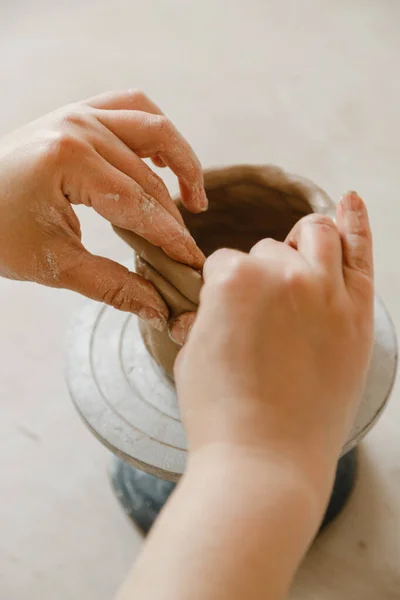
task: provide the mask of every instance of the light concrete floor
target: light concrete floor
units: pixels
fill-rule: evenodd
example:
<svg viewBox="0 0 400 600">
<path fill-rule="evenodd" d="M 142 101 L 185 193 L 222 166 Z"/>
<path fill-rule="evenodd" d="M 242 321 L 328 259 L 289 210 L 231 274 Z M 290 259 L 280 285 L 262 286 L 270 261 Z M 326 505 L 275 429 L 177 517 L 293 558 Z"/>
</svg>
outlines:
<svg viewBox="0 0 400 600">
<path fill-rule="evenodd" d="M 158 102 L 188 137 L 206 166 L 238 162 L 272 162 L 314 179 L 336 199 L 347 188 L 357 189 L 368 201 L 375 238 L 377 287 L 400 329 L 399 203 L 400 125 L 400 4 L 394 0 L 274 0 L 203 0 L 197 3 L 181 0 L 70 0 L 66 2 L 4 0 L 0 5 L 0 134 L 64 103 L 109 89 L 140 87 Z M 70 402 L 63 378 L 63 345 L 68 319 L 80 300 L 71 294 L 3 280 L 0 284 L 1 309 L 0 336 L 0 597 L 5 600 L 109 599 L 139 550 L 141 539 L 122 513 L 108 485 L 106 471 L 110 457 L 81 422 Z M 386 600 L 400 598 L 400 401 L 398 387 L 382 419 L 363 444 L 359 484 L 345 512 L 319 539 L 305 560 L 292 592 L 292 600 Z M 80 209 L 86 243 L 90 249 L 121 261 L 127 257 L 126 250 L 99 218 Z"/>
</svg>

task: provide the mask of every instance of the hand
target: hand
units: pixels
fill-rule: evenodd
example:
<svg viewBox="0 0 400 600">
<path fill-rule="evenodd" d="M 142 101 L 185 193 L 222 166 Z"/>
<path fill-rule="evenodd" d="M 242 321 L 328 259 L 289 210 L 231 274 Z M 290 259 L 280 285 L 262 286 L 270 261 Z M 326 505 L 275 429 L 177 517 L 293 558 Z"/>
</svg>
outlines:
<svg viewBox="0 0 400 600">
<path fill-rule="evenodd" d="M 296 225 L 283 244 L 270 239 L 258 242 L 248 255 L 233 250 L 219 250 L 207 260 L 204 269 L 205 284 L 202 290 L 200 308 L 186 345 L 178 357 L 176 368 L 177 391 L 192 456 L 211 454 L 213 462 L 219 453 L 231 461 L 236 454 L 248 454 L 260 460 L 260 467 L 273 456 L 299 467 L 319 490 L 322 504 L 326 501 L 338 459 L 359 405 L 370 358 L 373 336 L 373 276 L 371 235 L 366 208 L 356 193 L 349 193 L 338 203 L 336 224 L 328 217 L 316 215 L 307 216 Z"/>
<path fill-rule="evenodd" d="M 183 204 L 193 212 L 205 210 L 207 206 L 200 163 L 193 151 L 173 125 L 142 92 L 129 91 L 105 94 L 61 109 L 24 127 L 0 142 L 0 275 L 13 279 L 35 281 L 46 285 L 71 289 L 89 297 L 138 314 L 160 328 L 165 327 L 168 310 L 158 293 L 150 283 L 113 261 L 90 254 L 81 243 L 80 225 L 71 205 L 82 204 L 89 206 L 113 224 L 136 232 L 164 250 L 172 258 L 199 269 L 205 260 L 183 223 L 182 219 L 163 182 L 141 159 L 151 157 L 156 166 L 169 166 L 179 179 Z"/>
<path fill-rule="evenodd" d="M 371 236 L 365 205 L 354 192 L 344 196 L 337 209 L 337 224 L 325 216 L 311 215 L 296 224 L 285 243 L 261 240 L 248 255 L 229 250 L 220 250 L 206 260 L 199 312 L 186 344 L 178 357 L 175 371 L 178 395 L 190 449 L 187 470 L 155 525 L 132 575 L 118 598 L 142 597 L 158 599 L 162 588 L 164 598 L 205 600 L 280 599 L 286 597 L 294 574 L 321 521 L 331 487 L 338 458 L 354 418 L 360 400 L 371 352 L 373 333 L 373 285 Z"/>
</svg>

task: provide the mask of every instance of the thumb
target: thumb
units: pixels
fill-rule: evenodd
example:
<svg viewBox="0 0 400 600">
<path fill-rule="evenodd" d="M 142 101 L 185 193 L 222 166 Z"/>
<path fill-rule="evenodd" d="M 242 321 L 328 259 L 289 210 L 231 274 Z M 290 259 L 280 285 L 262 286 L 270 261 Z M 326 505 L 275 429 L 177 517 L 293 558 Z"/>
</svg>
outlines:
<svg viewBox="0 0 400 600">
<path fill-rule="evenodd" d="M 135 313 L 143 319 L 150 322 L 156 329 L 163 330 L 167 327 L 168 309 L 165 303 L 152 284 L 145 279 L 134 273 L 130 272 L 127 268 L 116 262 L 90 253 L 82 247 L 77 253 L 76 258 L 60 282 L 63 287 L 79 293 L 94 300 L 105 303 L 119 310 Z"/>
<path fill-rule="evenodd" d="M 196 317 L 196 312 L 186 312 L 181 315 L 174 320 L 169 326 L 169 335 L 172 340 L 176 343 L 180 345 L 184 345 L 187 340 L 188 336 L 193 325 Z"/>
</svg>

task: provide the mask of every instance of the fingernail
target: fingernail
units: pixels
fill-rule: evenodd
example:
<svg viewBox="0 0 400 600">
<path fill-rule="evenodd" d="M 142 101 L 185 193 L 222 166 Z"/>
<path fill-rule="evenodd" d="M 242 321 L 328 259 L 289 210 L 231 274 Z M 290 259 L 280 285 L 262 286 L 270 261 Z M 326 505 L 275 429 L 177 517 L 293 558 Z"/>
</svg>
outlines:
<svg viewBox="0 0 400 600">
<path fill-rule="evenodd" d="M 169 328 L 169 335 L 172 340 L 179 345 L 183 346 L 185 339 L 185 333 L 184 328 L 182 322 L 178 321 L 174 322 Z"/>
<path fill-rule="evenodd" d="M 364 215 L 363 204 L 361 199 L 355 191 L 349 191 L 341 198 L 341 202 L 344 212 L 343 217 L 347 230 L 355 234 L 361 232 L 364 227 L 363 220 L 364 222 Z"/>
<path fill-rule="evenodd" d="M 205 192 L 204 188 L 203 187 L 200 193 L 200 202 L 199 200 L 200 207 L 202 211 L 206 211 L 208 208 L 209 202 L 208 204 L 208 199 Z"/>
<path fill-rule="evenodd" d="M 138 316 L 151 325 L 151 326 L 160 331 L 164 331 L 167 326 L 167 319 L 160 313 L 156 310 L 152 308 L 148 307 L 142 307 L 138 313 Z"/>
<path fill-rule="evenodd" d="M 206 211 L 208 207 L 208 201 L 203 184 L 199 182 L 194 183 L 190 189 L 192 198 L 197 208 L 197 211 L 201 212 L 202 211 Z"/>
<path fill-rule="evenodd" d="M 185 344 L 188 338 L 190 332 L 193 326 L 195 319 L 195 313 L 185 313 L 179 318 L 169 326 L 169 334 L 172 340 L 181 346 Z"/>
<path fill-rule="evenodd" d="M 203 265 L 205 261 L 205 257 L 203 253 L 197 245 L 195 240 L 191 235 L 188 229 L 184 228 L 184 242 L 177 242 L 176 247 L 184 253 L 189 252 L 191 256 L 196 267 L 200 269 Z"/>
<path fill-rule="evenodd" d="M 356 191 L 348 191 L 341 197 L 340 201 L 343 207 L 347 210 L 357 210 L 359 209 L 361 204 L 361 200 Z"/>
</svg>

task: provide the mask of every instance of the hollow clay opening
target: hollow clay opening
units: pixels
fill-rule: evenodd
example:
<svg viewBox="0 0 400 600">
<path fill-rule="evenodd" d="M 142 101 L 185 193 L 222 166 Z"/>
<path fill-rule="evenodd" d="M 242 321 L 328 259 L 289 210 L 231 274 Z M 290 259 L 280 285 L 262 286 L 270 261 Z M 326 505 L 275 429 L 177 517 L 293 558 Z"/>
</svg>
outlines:
<svg viewBox="0 0 400 600">
<path fill-rule="evenodd" d="M 218 249 L 224 247 L 236 249 L 247 252 L 260 240 L 269 237 L 283 242 L 296 222 L 304 216 L 314 211 L 310 203 L 304 198 L 251 181 L 243 182 L 226 183 L 217 188 L 207 190 L 207 196 L 209 200 L 209 208 L 207 212 L 200 214 L 192 214 L 181 205 L 179 207 L 188 228 L 204 254 L 208 256 Z"/>
<path fill-rule="evenodd" d="M 274 166 L 252 166 L 248 165 L 211 170 L 205 173 L 205 186 L 210 208 L 202 214 L 194 214 L 187 211 L 179 201 L 178 206 L 189 230 L 206 256 L 223 247 L 236 249 L 247 252 L 261 239 L 270 237 L 283 242 L 296 222 L 304 216 L 313 212 L 329 213 L 333 209 L 333 204 L 325 192 L 308 180 L 291 175 Z M 139 326 L 145 344 L 149 352 L 170 378 L 173 378 L 173 367 L 179 348 L 169 337 L 167 331 L 159 332 L 146 322 L 140 321 Z M 146 272 L 141 262 L 136 260 L 137 273 L 146 277 Z M 172 318 L 180 314 L 171 309 Z M 157 281 L 153 278 L 153 284 L 157 286 Z"/>
</svg>

